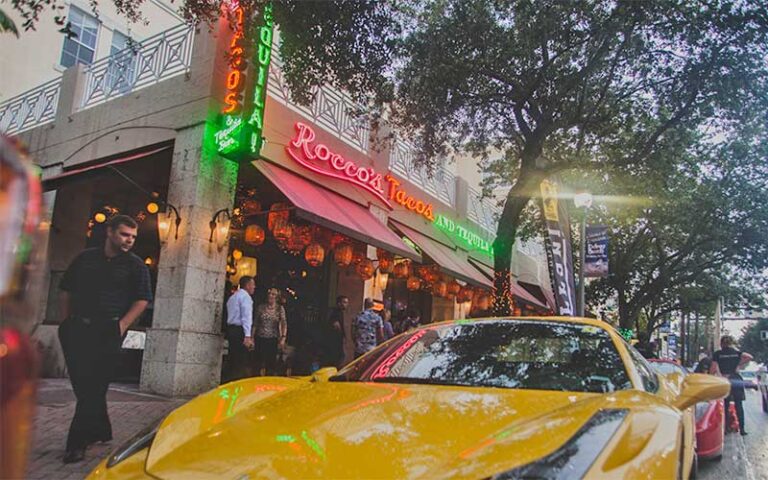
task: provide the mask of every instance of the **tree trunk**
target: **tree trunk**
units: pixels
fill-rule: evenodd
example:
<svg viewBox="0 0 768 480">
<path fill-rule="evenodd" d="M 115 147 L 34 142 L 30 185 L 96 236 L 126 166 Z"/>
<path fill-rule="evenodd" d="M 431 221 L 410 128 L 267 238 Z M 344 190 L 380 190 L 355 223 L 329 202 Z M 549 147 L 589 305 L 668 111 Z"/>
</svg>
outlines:
<svg viewBox="0 0 768 480">
<path fill-rule="evenodd" d="M 532 172 L 525 174 L 521 172 L 520 180 L 510 190 L 507 196 L 501 216 L 498 222 L 497 235 L 493 244 L 495 277 L 494 281 L 493 314 L 497 316 L 508 316 L 512 314 L 513 306 L 511 291 L 511 260 L 521 215 L 531 198 L 535 196 L 543 177 L 541 174 Z"/>
</svg>

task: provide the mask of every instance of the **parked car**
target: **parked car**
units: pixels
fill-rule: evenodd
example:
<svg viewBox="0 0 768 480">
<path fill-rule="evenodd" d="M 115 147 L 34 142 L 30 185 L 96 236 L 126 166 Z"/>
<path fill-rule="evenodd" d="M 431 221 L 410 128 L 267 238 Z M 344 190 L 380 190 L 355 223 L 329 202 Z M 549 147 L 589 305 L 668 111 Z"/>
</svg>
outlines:
<svg viewBox="0 0 768 480">
<path fill-rule="evenodd" d="M 749 371 L 743 370 L 739 372 L 745 383 L 745 389 L 752 389 L 757 390 L 758 388 L 757 372 L 753 370 Z"/>
<path fill-rule="evenodd" d="M 310 377 L 255 377 L 226 384 L 197 397 L 118 448 L 91 473 L 89 479 L 152 478 L 392 478 L 591 478 L 689 478 L 696 468 L 695 435 L 687 429 L 683 412 L 697 403 L 723 398 L 731 388 L 727 381 L 713 376 L 692 374 L 683 379 L 657 375 L 643 357 L 606 323 L 590 319 L 525 317 L 451 321 L 428 325 L 400 334 L 338 371 L 331 367 L 318 370 Z"/>
<path fill-rule="evenodd" d="M 694 410 L 694 416 L 696 436 L 696 455 L 701 459 L 721 460 L 724 443 L 724 402 L 720 400 L 712 400 L 697 403 Z M 651 365 L 660 374 L 678 373 L 684 377 L 690 374 L 685 368 L 671 360 L 650 359 Z"/>
</svg>

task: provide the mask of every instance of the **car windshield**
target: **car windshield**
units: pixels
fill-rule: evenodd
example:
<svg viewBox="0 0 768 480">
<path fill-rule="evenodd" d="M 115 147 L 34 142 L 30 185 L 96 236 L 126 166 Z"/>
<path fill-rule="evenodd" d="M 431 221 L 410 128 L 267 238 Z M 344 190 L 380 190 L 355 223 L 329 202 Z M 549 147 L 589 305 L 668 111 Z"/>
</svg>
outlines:
<svg viewBox="0 0 768 480">
<path fill-rule="evenodd" d="M 330 381 L 355 381 L 473 386 L 588 392 L 609 392 L 632 387 L 623 362 L 608 332 L 596 326 L 558 322 L 515 320 L 494 321 L 470 322 L 466 321 L 423 328 L 402 336 L 378 348 L 341 371 Z"/>
<path fill-rule="evenodd" d="M 671 363 L 667 362 L 663 362 L 651 361 L 650 363 L 652 367 L 657 373 L 662 374 L 677 373 L 685 375 L 687 373 L 681 366 Z"/>
</svg>

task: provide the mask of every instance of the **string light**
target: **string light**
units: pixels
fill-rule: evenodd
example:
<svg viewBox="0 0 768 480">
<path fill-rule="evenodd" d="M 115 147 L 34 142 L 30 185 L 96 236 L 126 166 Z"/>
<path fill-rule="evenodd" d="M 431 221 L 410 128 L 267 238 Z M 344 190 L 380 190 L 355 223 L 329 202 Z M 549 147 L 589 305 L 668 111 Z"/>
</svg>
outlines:
<svg viewBox="0 0 768 480">
<path fill-rule="evenodd" d="M 494 275 L 494 287 L 495 287 L 492 307 L 494 315 L 499 316 L 506 316 L 511 315 L 515 307 L 513 297 L 512 299 L 510 274 L 509 270 L 504 270 L 502 271 L 496 271 Z"/>
</svg>

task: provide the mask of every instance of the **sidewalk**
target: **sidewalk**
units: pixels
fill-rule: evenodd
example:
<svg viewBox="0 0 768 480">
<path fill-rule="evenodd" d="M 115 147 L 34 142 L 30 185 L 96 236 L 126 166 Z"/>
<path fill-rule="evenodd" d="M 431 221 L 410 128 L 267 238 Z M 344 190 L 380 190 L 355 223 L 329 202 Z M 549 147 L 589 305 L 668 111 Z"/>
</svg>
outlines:
<svg viewBox="0 0 768 480">
<path fill-rule="evenodd" d="M 63 456 L 66 437 L 75 406 L 75 399 L 68 379 L 42 379 L 38 386 L 38 397 L 32 447 L 28 465 L 27 478 L 31 480 L 54 479 L 61 480 L 82 479 L 104 458 L 115 448 L 149 423 L 184 403 L 187 399 L 172 399 L 140 393 L 136 385 L 113 384 L 108 394 L 108 407 L 113 430 L 113 441 L 106 445 L 94 445 L 87 450 L 85 462 L 65 465 L 61 460 Z"/>
</svg>

